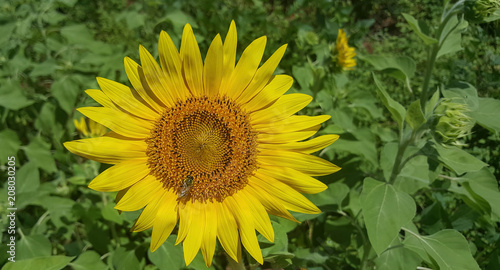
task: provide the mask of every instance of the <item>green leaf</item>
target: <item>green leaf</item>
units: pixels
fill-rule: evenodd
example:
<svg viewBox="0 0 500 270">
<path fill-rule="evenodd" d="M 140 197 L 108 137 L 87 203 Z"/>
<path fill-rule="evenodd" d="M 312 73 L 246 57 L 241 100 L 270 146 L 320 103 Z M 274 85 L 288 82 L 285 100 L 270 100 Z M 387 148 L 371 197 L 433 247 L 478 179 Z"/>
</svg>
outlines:
<svg viewBox="0 0 500 270">
<path fill-rule="evenodd" d="M 156 266 L 161 270 L 179 269 L 185 265 L 183 257 L 183 251 L 181 246 L 175 246 L 175 235 L 170 235 L 164 243 L 154 252 L 152 252 L 148 248 L 148 257 L 151 261 Z"/>
<path fill-rule="evenodd" d="M 380 155 L 380 160 L 379 165 L 382 170 L 384 177 L 385 181 L 389 181 L 393 168 L 398 149 L 398 143 L 394 142 L 390 142 L 383 145 Z"/>
<path fill-rule="evenodd" d="M 336 182 L 328 185 L 328 189 L 317 194 L 306 194 L 306 197 L 312 201 L 316 206 L 321 207 L 324 212 L 326 210 L 320 206 L 335 205 L 337 206 L 333 209 L 337 210 L 343 201 L 349 193 L 350 189 L 346 184 L 340 182 Z"/>
<path fill-rule="evenodd" d="M 419 266 L 422 260 L 416 253 L 408 249 L 404 248 L 399 238 L 395 238 L 391 245 L 392 248 L 383 252 L 380 256 L 375 259 L 375 263 L 378 269 L 386 270 L 398 270 L 417 269 L 417 266 Z"/>
<path fill-rule="evenodd" d="M 498 118 L 500 114 L 500 100 L 495 99 L 491 98 L 478 98 L 479 105 L 476 111 L 471 112 L 471 116 L 476 120 L 478 124 L 487 129 L 493 132 L 500 133 L 500 122 Z"/>
<path fill-rule="evenodd" d="M 375 75 L 376 74 L 372 74 L 375 82 L 377 86 L 377 93 L 379 97 L 382 101 L 384 105 L 390 112 L 393 118 L 393 120 L 397 122 L 400 128 L 402 128 L 406 112 L 405 108 L 399 103 L 391 98 L 380 81 L 379 80 Z"/>
<path fill-rule="evenodd" d="M 437 54 L 436 59 L 446 54 L 453 53 L 462 50 L 461 43 L 461 33 L 468 27 L 468 22 L 462 18 L 461 18 L 459 22 L 458 16 L 453 16 L 447 23 L 444 27 L 440 37 L 440 48 Z"/>
<path fill-rule="evenodd" d="M 56 123 L 55 118 L 55 113 L 56 107 L 51 103 L 48 102 L 43 105 L 37 118 L 35 122 L 35 127 L 43 132 L 48 135 L 51 134 Z"/>
<path fill-rule="evenodd" d="M 135 250 L 128 250 L 123 247 L 119 247 L 113 252 L 112 257 L 112 262 L 116 270 L 140 269 L 142 269 L 141 264 L 135 253 Z"/>
<path fill-rule="evenodd" d="M 411 15 L 406 13 L 402 13 L 403 16 L 409 24 L 410 28 L 420 37 L 425 44 L 429 45 L 434 44 L 438 42 L 436 39 L 429 36 L 429 31 L 428 26 L 424 24 L 424 23 L 417 20 Z"/>
<path fill-rule="evenodd" d="M 430 99 L 427 103 L 425 107 L 425 117 L 428 118 L 433 114 L 435 108 L 438 104 L 439 99 L 440 95 L 439 90 L 436 90 Z"/>
<path fill-rule="evenodd" d="M 72 208 L 75 203 L 73 200 L 56 196 L 45 196 L 38 200 L 37 204 L 45 208 L 49 211 L 52 221 L 56 227 L 65 227 L 67 223 L 76 220 L 72 212 Z"/>
<path fill-rule="evenodd" d="M 6 164 L 8 160 L 8 157 L 13 156 L 17 156 L 17 152 L 21 144 L 21 143 L 18 137 L 17 133 L 9 129 L 5 129 L 1 131 L 0 132 L 0 151 L 3 155 L 0 155 L 0 164 Z"/>
<path fill-rule="evenodd" d="M 488 204 L 492 215 L 495 220 L 500 220 L 500 194 L 497 181 L 492 173 L 486 167 L 476 172 L 470 172 L 463 176 L 464 177 L 459 178 L 459 182 L 466 188 L 469 193 L 474 195 L 473 197 L 479 196 L 481 198 Z"/>
<path fill-rule="evenodd" d="M 102 262 L 100 257 L 101 257 L 97 252 L 93 251 L 85 251 L 84 253 L 80 254 L 76 260 L 70 264 L 74 269 L 75 270 L 106 270 L 107 268 L 106 263 Z"/>
<path fill-rule="evenodd" d="M 409 194 L 413 194 L 424 187 L 428 187 L 430 183 L 429 174 L 429 165 L 426 156 L 418 156 L 413 158 L 406 163 L 397 177 L 394 184 L 395 188 L 401 191 Z"/>
<path fill-rule="evenodd" d="M 265 261 L 266 258 L 279 253 L 284 252 L 286 253 L 288 249 L 288 239 L 286 229 L 286 227 L 277 222 L 272 221 L 273 230 L 275 235 L 275 239 L 274 243 L 270 242 L 261 235 L 258 235 L 258 240 L 261 244 L 262 247 L 267 246 L 269 247 L 262 248 L 262 254 Z"/>
<path fill-rule="evenodd" d="M 43 62 L 34 64 L 34 68 L 30 73 L 30 77 L 46 76 L 51 75 L 56 71 L 57 67 L 56 61 L 53 59 L 49 59 Z"/>
<path fill-rule="evenodd" d="M 410 125 L 413 130 L 416 130 L 422 126 L 426 121 L 426 120 L 422 111 L 421 105 L 419 100 L 415 100 L 415 101 L 411 103 L 408 109 L 405 120 Z"/>
<path fill-rule="evenodd" d="M 361 195 L 361 202 L 362 212 L 370 241 L 376 253 L 380 255 L 384 250 L 388 248 L 392 241 L 397 237 L 402 226 L 410 222 L 415 215 L 416 211 L 415 201 L 407 194 L 396 190 L 392 185 L 381 182 L 371 178 L 365 178 Z"/>
<path fill-rule="evenodd" d="M 0 45 L 2 45 L 2 46 L 8 41 L 9 41 L 11 35 L 16 25 L 16 23 L 15 21 L 10 23 L 5 23 L 5 22 L 0 25 Z"/>
<path fill-rule="evenodd" d="M 458 231 L 446 229 L 429 236 L 422 236 L 417 233 L 406 230 L 407 236 L 404 242 L 405 247 L 420 254 L 424 251 L 427 255 L 422 258 L 432 265 L 441 270 L 467 270 L 480 269 L 477 263 L 472 256 L 467 240 Z"/>
<path fill-rule="evenodd" d="M 52 246 L 49 240 L 45 236 L 41 235 L 34 235 L 30 236 L 25 236 L 19 241 L 18 246 L 16 260 L 22 260 L 29 259 L 37 257 L 45 257 L 50 256 L 52 252 L 51 253 Z"/>
<path fill-rule="evenodd" d="M 115 208 L 114 210 L 113 204 L 109 203 L 108 203 L 101 209 L 103 218 L 110 221 L 114 222 L 121 225 L 122 223 L 123 225 L 123 218 Z"/>
<path fill-rule="evenodd" d="M 434 146 L 439 155 L 438 160 L 442 162 L 445 166 L 453 171 L 459 175 L 466 173 L 466 172 L 477 171 L 488 165 L 465 151 L 457 147 L 451 146 L 444 146 L 438 143 L 434 143 Z"/>
<path fill-rule="evenodd" d="M 395 71 L 391 75 L 396 78 L 400 80 L 405 81 L 413 77 L 416 69 L 416 65 L 415 61 L 411 58 L 406 56 L 398 56 L 388 55 L 384 56 L 376 55 L 359 56 L 359 58 L 369 63 L 377 70 L 390 70 Z"/>
<path fill-rule="evenodd" d="M 68 265 L 70 261 L 74 259 L 74 257 L 70 257 L 58 255 L 59 256 L 40 257 L 26 260 L 22 260 L 14 262 L 8 262 L 1 270 L 30 270 L 34 269 L 53 270 L 58 270 L 62 269 Z"/>
<path fill-rule="evenodd" d="M 464 82 L 456 82 L 452 87 L 442 90 L 442 93 L 445 98 L 456 99 L 461 99 L 467 106 L 469 110 L 474 111 L 479 108 L 479 101 L 477 91 L 475 87 L 468 83 Z"/>
<path fill-rule="evenodd" d="M 18 110 L 26 107 L 34 103 L 24 95 L 25 91 L 17 80 L 2 80 L 0 84 L 0 99 L 0 105 L 8 109 L 13 110 Z"/>
<path fill-rule="evenodd" d="M 24 148 L 24 150 L 30 161 L 36 163 L 37 167 L 50 173 L 52 172 L 56 172 L 57 170 L 54 160 L 52 156 L 50 148 L 52 144 L 44 142 L 42 138 L 39 136 L 34 138 L 33 138 L 28 146 Z"/>
<path fill-rule="evenodd" d="M 16 187 L 18 194 L 35 191 L 39 188 L 40 184 L 40 177 L 38 169 L 34 162 L 28 162 L 19 169 L 17 173 L 17 179 L 22 180 L 17 182 Z"/>
<path fill-rule="evenodd" d="M 74 77 L 66 76 L 59 79 L 54 82 L 51 89 L 53 95 L 56 99 L 63 110 L 69 115 L 71 115 L 74 109 L 76 102 L 77 97 L 80 92 L 78 81 L 73 78 Z"/>
</svg>

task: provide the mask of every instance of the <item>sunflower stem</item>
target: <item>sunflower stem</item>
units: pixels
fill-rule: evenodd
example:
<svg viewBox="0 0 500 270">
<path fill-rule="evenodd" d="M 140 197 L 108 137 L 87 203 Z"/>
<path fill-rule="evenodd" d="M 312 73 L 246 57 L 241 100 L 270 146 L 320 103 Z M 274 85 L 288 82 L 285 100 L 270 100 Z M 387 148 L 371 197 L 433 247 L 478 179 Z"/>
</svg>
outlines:
<svg viewBox="0 0 500 270">
<path fill-rule="evenodd" d="M 229 269 L 234 270 L 244 270 L 246 269 L 244 264 L 243 262 L 243 258 L 240 258 L 240 262 L 238 262 L 234 260 L 226 253 L 226 256 L 228 261 L 228 265 Z"/>
</svg>

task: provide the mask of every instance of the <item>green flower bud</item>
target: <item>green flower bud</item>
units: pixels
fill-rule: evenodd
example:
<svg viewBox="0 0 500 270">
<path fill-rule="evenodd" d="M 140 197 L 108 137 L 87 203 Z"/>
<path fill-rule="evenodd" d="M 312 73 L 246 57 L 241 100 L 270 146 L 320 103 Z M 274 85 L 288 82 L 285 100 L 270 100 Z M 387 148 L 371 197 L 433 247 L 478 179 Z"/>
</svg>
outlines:
<svg viewBox="0 0 500 270">
<path fill-rule="evenodd" d="M 489 22 L 494 21 L 500 19 L 500 0 L 470 0 L 465 2 L 464 7 L 464 13 L 465 17 L 469 22 L 474 23 L 478 23 Z"/>
<path fill-rule="evenodd" d="M 445 98 L 440 101 L 434 112 L 435 124 L 435 138 L 445 144 L 449 144 L 462 145 L 462 143 L 458 140 L 468 135 L 469 135 L 472 128 L 475 124 L 474 119 L 467 114 L 470 112 L 466 104 L 458 102 L 458 99 L 447 99 Z"/>
</svg>

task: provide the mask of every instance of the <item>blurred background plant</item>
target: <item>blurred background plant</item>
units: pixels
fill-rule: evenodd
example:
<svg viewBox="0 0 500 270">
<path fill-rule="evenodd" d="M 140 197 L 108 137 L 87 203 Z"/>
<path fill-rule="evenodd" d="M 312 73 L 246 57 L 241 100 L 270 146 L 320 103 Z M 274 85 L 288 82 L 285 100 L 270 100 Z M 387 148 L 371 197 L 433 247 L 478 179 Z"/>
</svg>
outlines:
<svg viewBox="0 0 500 270">
<path fill-rule="evenodd" d="M 99 194 L 85 186 L 106 166 L 72 155 L 62 147 L 62 142 L 77 138 L 82 121 L 76 107 L 98 105 L 84 93 L 85 89 L 98 88 L 95 77 L 100 76 L 128 84 L 122 63 L 125 56 L 138 60 L 138 45 L 142 44 L 157 56 L 157 40 L 161 30 L 166 30 L 178 45 L 185 22 L 192 24 L 203 55 L 215 33 L 226 33 L 231 18 L 238 24 L 239 49 L 261 35 L 268 35 L 267 57 L 284 43 L 290 44 L 277 72 L 294 75 L 295 83 L 290 92 L 310 93 L 315 99 L 302 113 L 310 115 L 329 114 L 333 118 L 325 124 L 320 134 L 338 133 L 342 139 L 318 154 L 344 168 L 338 173 L 320 179 L 330 187 L 324 193 L 308 196 L 324 212 L 319 215 L 295 215 L 300 224 L 272 217 L 277 241 L 273 244 L 259 236 L 266 264 L 261 268 L 356 269 L 413 269 L 419 266 L 435 269 L 456 269 L 456 264 L 467 269 L 500 269 L 500 194 L 497 187 L 500 174 L 500 58 L 498 16 L 498 1 L 466 1 L 465 5 L 432 0 L 308 1 L 297 0 L 141 1 L 12 0 L 0 3 L 0 164 L 6 164 L 7 156 L 16 155 L 18 237 L 15 264 L 7 264 L 3 269 L 25 269 L 35 262 L 38 269 L 63 269 L 185 269 L 181 246 L 174 246 L 172 236 L 155 254 L 149 251 L 150 232 L 132 233 L 128 231 L 139 212 L 118 214 L 114 207 L 114 194 Z M 348 35 L 347 46 L 356 50 L 355 66 L 350 70 L 340 71 L 335 53 L 340 28 Z M 1 219 L 0 265 L 7 262 L 6 229 L 7 219 Z M 213 269 L 225 269 L 227 262 L 220 249 L 214 259 Z M 0 191 L 0 215 L 6 216 L 7 184 Z M 207 269 L 199 253 L 188 269 Z M 248 256 L 244 262 L 252 269 L 259 267 Z M 2 180 L 7 178 L 6 166 L 1 166 Z"/>
</svg>

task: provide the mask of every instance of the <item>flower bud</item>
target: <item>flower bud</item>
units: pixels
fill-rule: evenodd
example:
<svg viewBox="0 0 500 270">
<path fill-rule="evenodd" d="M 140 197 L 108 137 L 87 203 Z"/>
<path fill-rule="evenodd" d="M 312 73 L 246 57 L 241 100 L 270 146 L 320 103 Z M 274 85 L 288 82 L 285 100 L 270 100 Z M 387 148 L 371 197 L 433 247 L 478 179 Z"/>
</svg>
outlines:
<svg viewBox="0 0 500 270">
<path fill-rule="evenodd" d="M 435 129 L 436 139 L 445 144 L 449 144 L 462 145 L 462 143 L 458 140 L 470 134 L 470 132 L 475 123 L 473 118 L 468 115 L 470 111 L 465 103 L 458 102 L 458 99 L 451 99 L 445 98 L 440 100 L 440 103 L 434 111 L 435 123 Z"/>
</svg>

